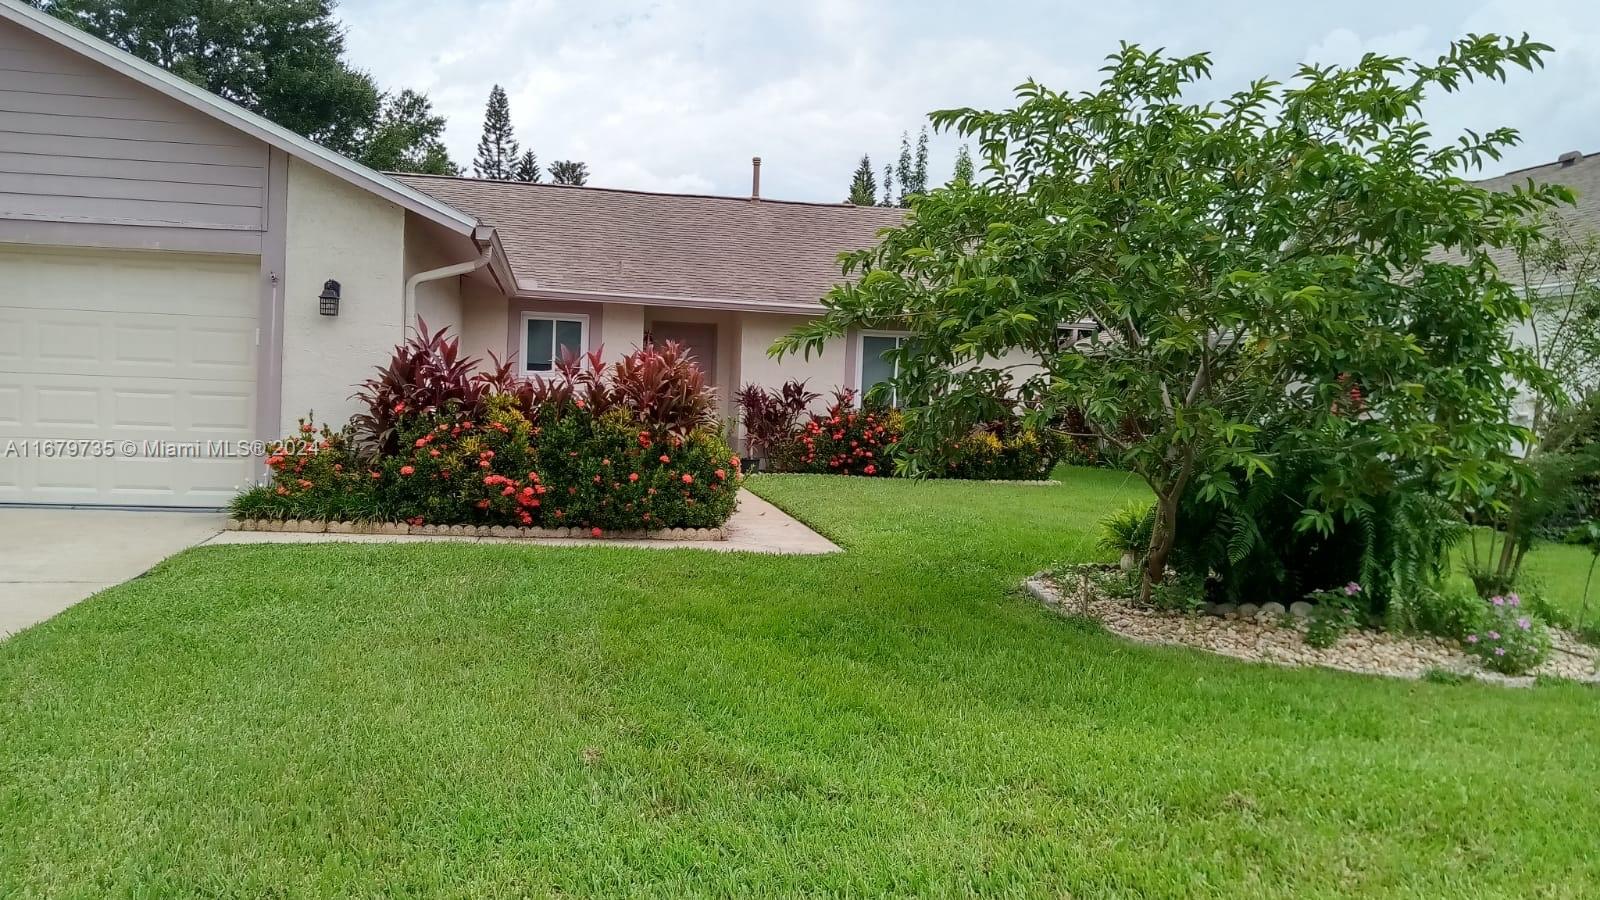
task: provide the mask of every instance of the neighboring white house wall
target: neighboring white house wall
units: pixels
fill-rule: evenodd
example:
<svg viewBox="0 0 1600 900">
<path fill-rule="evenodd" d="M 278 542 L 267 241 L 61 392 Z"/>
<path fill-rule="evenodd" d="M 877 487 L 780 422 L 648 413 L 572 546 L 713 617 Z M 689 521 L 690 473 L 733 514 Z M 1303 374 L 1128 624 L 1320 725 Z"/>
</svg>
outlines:
<svg viewBox="0 0 1600 900">
<path fill-rule="evenodd" d="M 385 363 L 393 346 L 401 340 L 404 275 L 405 213 L 400 207 L 293 158 L 288 165 L 288 221 L 283 306 L 282 414 L 284 430 L 312 410 L 319 421 L 341 423 L 359 408 L 349 398 L 356 384 L 370 376 L 374 367 Z M 320 315 L 318 297 L 328 279 L 340 282 L 342 298 L 338 316 Z"/>
</svg>

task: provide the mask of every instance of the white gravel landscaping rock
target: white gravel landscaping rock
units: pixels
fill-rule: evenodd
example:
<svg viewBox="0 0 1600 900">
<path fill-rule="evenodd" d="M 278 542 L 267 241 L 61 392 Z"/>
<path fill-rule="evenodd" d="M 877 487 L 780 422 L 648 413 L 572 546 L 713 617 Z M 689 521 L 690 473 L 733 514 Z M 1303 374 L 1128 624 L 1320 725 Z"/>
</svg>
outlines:
<svg viewBox="0 0 1600 900">
<path fill-rule="evenodd" d="M 1549 658 L 1529 676 L 1511 677 L 1485 670 L 1455 642 L 1436 637 L 1406 635 L 1363 629 L 1349 631 L 1333 647 L 1318 649 L 1304 643 L 1303 622 L 1286 628 L 1278 618 L 1267 615 L 1251 617 L 1274 606 L 1282 613 L 1282 604 L 1242 604 L 1235 617 L 1187 614 L 1134 606 L 1126 600 L 1086 595 L 1078 585 L 1060 584 L 1042 573 L 1024 581 L 1024 587 L 1038 600 L 1066 615 L 1085 615 L 1100 622 L 1112 633 L 1140 643 L 1185 646 L 1244 660 L 1296 667 L 1316 666 L 1365 674 L 1417 679 L 1434 670 L 1449 671 L 1508 686 L 1532 686 L 1536 676 L 1551 676 L 1600 685 L 1600 649 L 1583 643 L 1568 633 L 1551 627 L 1552 649 Z"/>
</svg>

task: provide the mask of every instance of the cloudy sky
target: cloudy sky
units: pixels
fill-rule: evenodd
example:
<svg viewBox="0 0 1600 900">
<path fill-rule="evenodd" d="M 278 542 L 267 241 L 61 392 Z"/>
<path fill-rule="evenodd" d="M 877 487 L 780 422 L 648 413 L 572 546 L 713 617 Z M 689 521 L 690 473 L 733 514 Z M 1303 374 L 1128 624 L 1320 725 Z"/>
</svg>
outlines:
<svg viewBox="0 0 1600 900">
<path fill-rule="evenodd" d="M 1557 48 L 1546 69 L 1436 100 L 1426 112 L 1437 134 L 1510 125 L 1525 137 L 1500 170 L 1550 161 L 1568 149 L 1600 152 L 1600 4 L 1590 0 L 1343 0 L 1334 3 L 1150 0 L 1049 3 L 1042 0 L 802 0 L 790 3 L 666 0 L 629 3 L 601 0 L 341 0 L 350 55 L 388 88 L 423 88 L 449 120 L 448 145 L 457 162 L 466 166 L 473 155 L 488 91 L 496 81 L 507 87 L 518 137 L 545 162 L 568 157 L 588 162 L 593 185 L 655 190 L 739 194 L 749 192 L 749 157 L 763 157 L 763 195 L 788 199 L 841 201 L 860 154 L 870 153 L 878 169 L 897 154 L 900 133 L 919 129 L 927 112 L 941 107 L 1006 105 L 1013 85 L 1030 76 L 1060 90 L 1091 87 L 1103 56 L 1124 40 L 1186 52 L 1213 52 L 1215 93 L 1225 93 L 1260 75 L 1287 76 L 1300 62 L 1347 63 L 1369 50 L 1434 58 L 1451 38 L 1467 32 L 1527 33 Z M 948 138 L 934 137 L 931 170 L 935 180 L 946 178 L 955 147 Z"/>
</svg>

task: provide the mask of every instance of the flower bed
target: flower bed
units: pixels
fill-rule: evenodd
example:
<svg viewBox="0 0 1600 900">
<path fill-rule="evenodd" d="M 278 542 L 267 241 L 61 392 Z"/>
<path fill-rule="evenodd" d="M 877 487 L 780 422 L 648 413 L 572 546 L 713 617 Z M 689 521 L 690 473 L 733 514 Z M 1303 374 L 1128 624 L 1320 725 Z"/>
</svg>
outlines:
<svg viewBox="0 0 1600 900">
<path fill-rule="evenodd" d="M 1535 676 L 1551 676 L 1600 684 L 1600 650 L 1559 629 L 1549 629 L 1550 654 L 1525 676 L 1511 677 L 1482 664 L 1483 656 L 1460 642 L 1436 636 L 1409 635 L 1366 628 L 1349 628 L 1326 646 L 1314 646 L 1305 639 L 1310 620 L 1270 609 L 1277 604 L 1265 604 L 1255 611 L 1242 607 L 1211 615 L 1138 606 L 1125 598 L 1110 596 L 1098 589 L 1090 566 L 1060 577 L 1041 573 L 1026 581 L 1025 588 L 1044 604 L 1063 613 L 1094 619 L 1119 636 L 1143 643 L 1184 646 L 1245 660 L 1289 666 L 1315 666 L 1390 677 L 1423 678 L 1441 672 L 1511 685 L 1531 685 Z"/>
<path fill-rule="evenodd" d="M 786 439 L 777 442 L 771 449 L 770 466 L 776 472 L 875 476 L 893 475 L 892 455 L 904 429 L 899 412 L 892 409 L 855 407 L 855 391 L 846 390 L 835 393 L 828 409 L 820 415 L 813 415 Z"/>
<path fill-rule="evenodd" d="M 676 347 L 639 350 L 610 367 L 597 355 L 563 360 L 551 377 L 533 383 L 519 379 L 507 363 L 483 371 L 476 360 L 458 358 L 456 341 L 442 331 L 430 334 L 419 320 L 419 336 L 396 349 L 395 359 L 357 394 L 369 409 L 338 430 L 302 421 L 297 435 L 269 447 L 270 483 L 248 489 L 233 501 L 234 518 L 258 522 L 377 522 L 425 530 L 429 525 L 580 530 L 593 536 L 619 531 L 719 528 L 732 513 L 741 476 L 739 461 L 715 430 L 713 398 L 697 366 Z"/>
<path fill-rule="evenodd" d="M 806 392 L 804 382 L 790 382 L 777 391 L 767 391 L 752 384 L 739 393 L 752 448 L 765 450 L 769 468 L 777 472 L 871 476 L 896 475 L 895 461 L 906 429 L 903 415 L 896 409 L 870 405 L 858 407 L 854 390 L 837 390 L 825 412 L 802 417 L 802 409 L 816 395 Z M 1066 441 L 1051 432 L 1038 432 L 1013 419 L 987 423 L 948 445 L 945 464 L 928 473 L 933 477 L 986 481 L 1043 482 L 1066 450 Z"/>
</svg>

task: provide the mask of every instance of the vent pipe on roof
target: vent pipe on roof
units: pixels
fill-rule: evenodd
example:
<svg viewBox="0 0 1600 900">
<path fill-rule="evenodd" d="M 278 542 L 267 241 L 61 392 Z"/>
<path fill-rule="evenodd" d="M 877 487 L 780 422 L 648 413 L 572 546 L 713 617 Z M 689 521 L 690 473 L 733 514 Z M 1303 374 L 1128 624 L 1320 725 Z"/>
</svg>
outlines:
<svg viewBox="0 0 1600 900">
<path fill-rule="evenodd" d="M 1572 166 L 1584 158 L 1584 154 L 1580 151 L 1575 150 L 1561 154 L 1558 158 L 1558 163 L 1564 167 Z"/>
<path fill-rule="evenodd" d="M 752 201 L 760 199 L 760 176 L 761 158 L 757 156 L 752 158 L 752 182 L 751 197 Z"/>
</svg>

